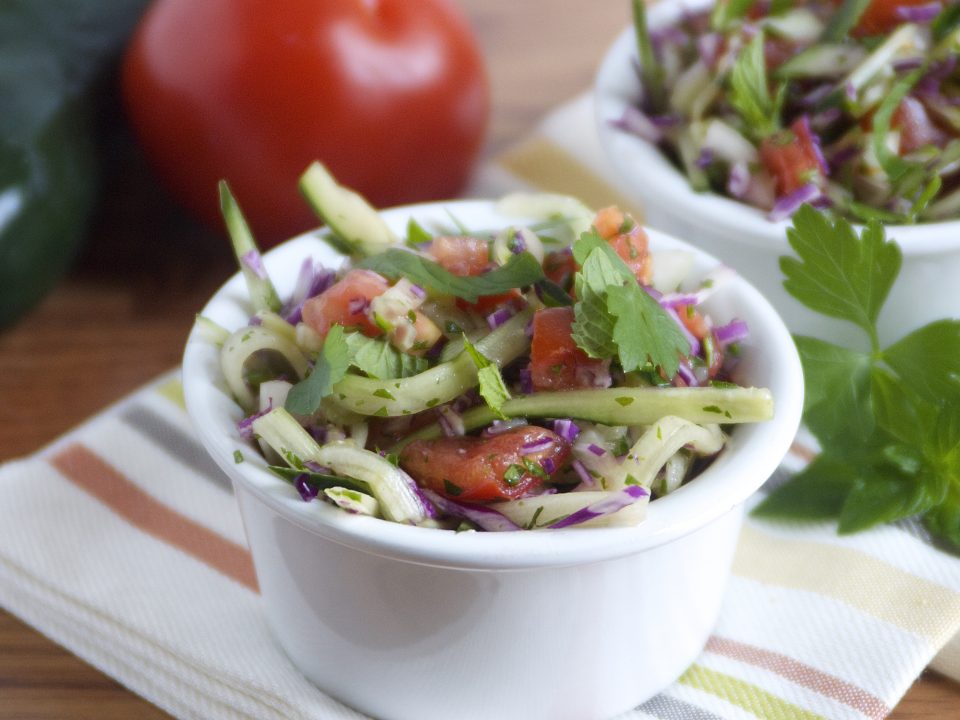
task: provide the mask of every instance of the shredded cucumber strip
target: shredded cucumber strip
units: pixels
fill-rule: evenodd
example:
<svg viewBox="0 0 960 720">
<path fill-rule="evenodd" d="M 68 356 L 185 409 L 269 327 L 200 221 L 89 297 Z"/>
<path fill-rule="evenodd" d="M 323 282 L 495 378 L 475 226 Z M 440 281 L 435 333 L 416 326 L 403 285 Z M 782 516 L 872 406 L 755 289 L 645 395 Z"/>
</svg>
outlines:
<svg viewBox="0 0 960 720">
<path fill-rule="evenodd" d="M 260 253 L 249 227 L 226 181 L 220 181 L 219 187 L 221 211 L 235 255 L 247 285 L 251 303 L 256 311 L 279 311 L 281 307 L 280 299 L 271 281 L 264 271 L 260 275 L 251 265 L 251 257 L 255 262 L 260 263 Z"/>
<path fill-rule="evenodd" d="M 510 501 L 491 503 L 489 507 L 496 510 L 520 527 L 526 529 L 544 528 L 578 511 L 609 498 L 612 493 L 605 491 L 581 491 L 538 496 Z M 645 496 L 611 514 L 597 517 L 577 525 L 576 527 L 621 527 L 638 525 L 645 519 L 649 496 Z"/>
<path fill-rule="evenodd" d="M 620 464 L 618 471 L 614 476 L 606 478 L 608 489 L 614 490 L 625 487 L 628 483 L 637 484 L 649 489 L 660 471 L 667 463 L 669 459 L 685 446 L 689 446 L 699 455 L 712 455 L 720 451 L 724 444 L 724 437 L 717 424 L 700 425 L 672 415 L 661 418 L 648 429 L 633 446 Z"/>
<path fill-rule="evenodd" d="M 416 485 L 410 476 L 381 456 L 361 448 L 354 441 L 337 441 L 320 446 L 294 418 L 284 408 L 278 408 L 253 421 L 253 432 L 270 446 L 293 467 L 306 461 L 312 461 L 329 468 L 335 473 L 367 483 L 373 495 L 378 501 L 384 518 L 400 523 L 418 523 L 427 517 L 426 509 L 415 489 Z"/>
<path fill-rule="evenodd" d="M 264 327 L 248 326 L 235 331 L 223 345 L 220 355 L 221 370 L 230 390 L 243 408 L 248 412 L 254 412 L 259 406 L 259 397 L 246 382 L 244 376 L 244 368 L 249 359 L 256 353 L 266 351 L 280 353 L 297 375 L 297 381 L 306 375 L 309 365 L 307 358 L 294 342 L 271 331 Z"/>
<path fill-rule="evenodd" d="M 763 388 L 666 387 L 617 388 L 543 392 L 512 399 L 503 403 L 501 410 L 506 417 L 549 418 L 570 418 L 610 425 L 651 425 L 666 416 L 673 415 L 700 425 L 716 423 L 727 424 L 761 422 L 773 418 L 774 404 L 770 390 Z M 497 417 L 490 408 L 484 406 L 471 409 L 461 416 L 467 432 L 487 425 Z M 439 425 L 431 425 L 407 437 L 390 450 L 394 453 L 413 440 L 437 438 L 443 433 Z"/>
<path fill-rule="evenodd" d="M 413 414 L 450 401 L 477 385 L 477 367 L 469 355 L 463 352 L 452 360 L 408 378 L 381 380 L 349 374 L 335 386 L 331 401 L 344 408 L 361 415 L 374 416 L 396 416 Z M 534 312 L 528 309 L 519 313 L 476 343 L 477 350 L 500 367 L 522 355 L 530 345 L 523 330 Z"/>
</svg>

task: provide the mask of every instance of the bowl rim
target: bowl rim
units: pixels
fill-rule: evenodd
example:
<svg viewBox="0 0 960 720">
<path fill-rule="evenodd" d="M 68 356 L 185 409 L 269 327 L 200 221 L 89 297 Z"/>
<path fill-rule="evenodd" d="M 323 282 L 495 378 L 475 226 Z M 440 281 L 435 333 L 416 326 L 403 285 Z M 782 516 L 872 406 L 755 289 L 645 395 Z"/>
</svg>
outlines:
<svg viewBox="0 0 960 720">
<path fill-rule="evenodd" d="M 785 230 L 791 226 L 790 220 L 770 221 L 762 210 L 729 197 L 712 192 L 698 193 L 691 188 L 685 176 L 650 142 L 614 127 L 610 121 L 621 117 L 626 107 L 639 97 L 640 84 L 635 68 L 640 66 L 635 50 L 634 30 L 631 25 L 620 32 L 600 63 L 593 86 L 594 118 L 599 138 L 607 156 L 627 185 L 644 201 L 714 234 L 719 227 L 728 237 L 738 237 L 746 244 L 781 254 L 790 252 Z M 898 241 L 905 258 L 960 252 L 960 219 L 911 225 L 884 225 L 887 237 Z M 700 10 L 713 4 L 714 0 L 679 0 L 675 2 L 660 2 L 648 9 L 648 24 L 653 29 L 661 28 L 679 19 L 684 12 Z M 853 223 L 858 230 L 863 224 Z"/>
<path fill-rule="evenodd" d="M 265 470 L 263 460 L 237 432 L 236 423 L 243 415 L 219 377 L 218 351 L 195 326 L 187 341 L 181 368 L 186 406 L 202 445 L 240 490 L 247 491 L 284 518 L 311 533 L 372 554 L 414 563 L 463 569 L 508 570 L 569 566 L 618 558 L 646 550 L 688 534 L 744 502 L 776 470 L 796 436 L 802 410 L 803 385 L 801 364 L 790 334 L 769 302 L 743 278 L 736 275 L 720 294 L 751 318 L 752 332 L 770 350 L 755 357 L 768 360 L 769 387 L 775 398 L 775 418 L 769 422 L 740 426 L 722 455 L 693 482 L 650 504 L 646 521 L 633 528 L 583 528 L 544 532 L 504 533 L 467 533 L 409 526 L 347 513 L 326 504 L 304 503 L 293 489 Z M 409 217 L 449 219 L 448 210 L 460 218 L 491 218 L 484 228 L 525 222 L 498 214 L 493 200 L 456 200 L 397 207 L 380 214 L 399 233 Z M 264 261 L 282 296 L 289 292 L 286 283 L 307 253 L 334 264 L 340 259 L 314 232 L 291 239 L 264 254 Z M 250 316 L 242 276 L 237 272 L 213 295 L 201 313 L 217 321 L 226 318 L 237 328 Z M 677 248 L 691 252 L 699 273 L 722 264 L 704 251 L 655 230 L 648 230 L 653 248 Z M 234 459 L 236 449 L 252 457 L 238 464 Z M 277 273 L 280 267 L 290 271 L 284 277 Z"/>
</svg>

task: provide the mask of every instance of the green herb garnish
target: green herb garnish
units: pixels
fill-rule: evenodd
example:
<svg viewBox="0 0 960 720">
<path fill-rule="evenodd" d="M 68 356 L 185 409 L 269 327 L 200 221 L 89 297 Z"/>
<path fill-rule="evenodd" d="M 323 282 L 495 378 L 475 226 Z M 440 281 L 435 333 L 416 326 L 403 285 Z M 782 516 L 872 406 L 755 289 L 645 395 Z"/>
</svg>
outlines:
<svg viewBox="0 0 960 720">
<path fill-rule="evenodd" d="M 350 365 L 350 353 L 342 326 L 334 325 L 327 334 L 323 346 L 312 371 L 306 378 L 290 388 L 284 407 L 293 414 L 308 415 L 313 414 L 320 406 L 323 399 L 332 393 L 333 386 L 345 377 Z"/>
<path fill-rule="evenodd" d="M 781 257 L 785 288 L 800 302 L 819 313 L 851 322 L 865 332 L 870 349 L 862 353 L 811 337 L 795 337 L 806 379 L 804 422 L 821 444 L 822 452 L 809 466 L 775 490 L 753 511 L 762 516 L 816 519 L 839 517 L 839 533 L 855 532 L 882 523 L 919 515 L 931 532 L 960 549 L 960 320 L 939 320 L 926 325 L 885 348 L 880 347 L 876 321 L 902 264 L 899 246 L 886 239 L 882 225 L 873 221 L 858 238 L 848 222 L 839 218 L 835 224 L 806 205 L 797 212 L 787 237 L 799 258 Z"/>
<path fill-rule="evenodd" d="M 679 356 L 689 354 L 690 346 L 677 325 L 663 309 L 637 282 L 633 274 L 609 244 L 594 232 L 583 234 L 574 246 L 574 257 L 582 266 L 575 279 L 576 293 L 579 300 L 574 306 L 573 339 L 589 356 L 596 358 L 619 358 L 624 372 L 644 369 L 651 365 L 661 368 L 668 377 L 675 375 L 679 365 Z"/>
<path fill-rule="evenodd" d="M 463 337 L 465 350 L 474 362 L 478 372 L 479 392 L 481 396 L 497 416 L 504 420 L 508 419 L 501 409 L 504 402 L 512 398 L 504 382 L 498 366 L 485 357 L 469 340 L 464 333 Z"/>
</svg>

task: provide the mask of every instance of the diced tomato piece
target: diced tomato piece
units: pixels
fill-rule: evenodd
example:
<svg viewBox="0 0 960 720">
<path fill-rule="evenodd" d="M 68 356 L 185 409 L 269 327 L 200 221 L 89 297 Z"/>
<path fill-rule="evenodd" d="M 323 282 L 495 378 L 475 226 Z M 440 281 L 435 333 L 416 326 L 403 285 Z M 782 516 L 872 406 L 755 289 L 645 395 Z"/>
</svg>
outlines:
<svg viewBox="0 0 960 720">
<path fill-rule="evenodd" d="M 570 334 L 574 315 L 572 307 L 558 307 L 538 310 L 533 318 L 530 366 L 532 383 L 535 390 L 559 390 L 592 386 L 590 379 L 593 375 L 605 371 L 605 361 L 591 358 L 576 345 Z"/>
<path fill-rule="evenodd" d="M 388 289 L 389 285 L 386 279 L 373 271 L 362 269 L 352 269 L 342 279 L 319 295 L 306 301 L 303 307 L 303 321 L 322 337 L 326 337 L 332 325 L 339 324 L 345 327 L 355 327 L 369 337 L 374 337 L 381 334 L 382 330 L 367 316 L 366 311 L 370 301 Z"/>
<path fill-rule="evenodd" d="M 774 179 L 778 198 L 787 195 L 812 182 L 819 184 L 826 177 L 828 170 L 823 159 L 816 139 L 810 129 L 807 117 L 801 117 L 792 124 L 789 130 L 779 132 L 763 140 L 760 149 L 761 160 Z"/>
<path fill-rule="evenodd" d="M 594 227 L 602 238 L 609 240 L 620 233 L 626 219 L 624 213 L 618 208 L 614 206 L 610 206 L 599 210 L 596 215 L 593 222 Z"/>
<path fill-rule="evenodd" d="M 648 237 L 642 227 L 635 224 L 628 232 L 618 234 L 609 241 L 617 253 L 641 284 L 647 285 L 650 281 L 652 269 L 648 247 Z"/>
<path fill-rule="evenodd" d="M 853 34 L 860 37 L 879 35 L 888 33 L 907 20 L 897 11 L 901 8 L 930 4 L 931 0 L 872 0 L 861 16 Z"/>
<path fill-rule="evenodd" d="M 616 207 L 608 207 L 598 211 L 593 224 L 599 235 L 608 241 L 617 253 L 642 284 L 649 284 L 651 269 L 647 235 L 641 226 L 635 222 Z"/>
<path fill-rule="evenodd" d="M 570 454 L 570 444 L 548 429 L 535 426 L 523 426 L 489 437 L 452 437 L 414 441 L 407 445 L 400 454 L 400 465 L 421 485 L 453 500 L 482 502 L 517 498 L 532 494 L 541 487 L 543 481 L 561 469 Z M 523 454 L 524 447 L 544 441 L 544 447 L 528 454 Z"/>
<path fill-rule="evenodd" d="M 474 276 L 480 274 L 491 267 L 489 244 L 484 239 L 466 236 L 440 236 L 434 238 L 429 249 L 429 254 L 444 268 L 455 275 L 462 276 Z"/>
<path fill-rule="evenodd" d="M 947 139 L 947 135 L 933 123 L 922 103 L 912 96 L 908 96 L 903 99 L 894 112 L 891 122 L 892 127 L 900 130 L 900 153 L 904 154 L 912 152 L 928 145 L 943 146 Z"/>
</svg>

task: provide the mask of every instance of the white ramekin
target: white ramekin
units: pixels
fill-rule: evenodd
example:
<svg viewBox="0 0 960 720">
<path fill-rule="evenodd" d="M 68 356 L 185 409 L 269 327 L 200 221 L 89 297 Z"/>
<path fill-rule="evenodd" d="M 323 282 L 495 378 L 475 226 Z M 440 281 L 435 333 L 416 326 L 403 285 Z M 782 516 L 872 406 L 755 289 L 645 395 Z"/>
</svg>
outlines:
<svg viewBox="0 0 960 720">
<path fill-rule="evenodd" d="M 803 377 L 790 335 L 772 307 L 745 280 L 735 278 L 709 300 L 709 310 L 717 319 L 742 318 L 752 330 L 738 372 L 741 383 L 771 388 L 777 406 L 773 421 L 735 428 L 727 448 L 704 473 L 674 493 L 651 504 L 646 522 L 635 528 L 489 533 L 460 533 L 412 527 L 345 513 L 319 502 L 305 503 L 290 487 L 265 470 L 262 458 L 238 434 L 236 424 L 242 415 L 220 377 L 218 350 L 194 333 L 187 343 L 182 370 L 187 406 L 202 443 L 234 482 L 258 576 L 266 615 L 276 637 L 296 666 L 323 690 L 355 708 L 378 717 L 411 720 L 486 718 L 536 720 L 606 718 L 635 706 L 674 680 L 699 654 L 717 617 L 747 499 L 777 467 L 792 441 L 801 415 Z M 470 228 L 495 228 L 518 222 L 498 214 L 490 201 L 463 201 L 398 208 L 383 213 L 389 224 L 402 234 L 408 218 L 449 224 L 448 211 Z M 290 293 L 302 259 L 308 255 L 340 262 L 321 240 L 305 235 L 266 254 L 265 263 L 282 296 Z M 246 324 L 249 310 L 242 278 L 235 276 L 209 301 L 202 314 L 230 329 Z M 702 277 L 718 261 L 671 238 L 652 231 L 653 248 L 685 248 L 694 254 L 692 278 Z M 247 460 L 237 465 L 233 454 L 239 449 Z"/>
<path fill-rule="evenodd" d="M 645 222 L 700 247 L 738 270 L 772 302 L 792 332 L 819 337 L 851 347 L 866 348 L 866 336 L 852 325 L 816 314 L 799 303 L 783 289 L 779 258 L 792 253 L 785 236 L 789 221 L 771 222 L 761 210 L 718 194 L 693 192 L 687 180 L 654 145 L 612 126 L 611 121 L 621 118 L 626 107 L 635 104 L 641 93 L 633 27 L 625 29 L 609 50 L 600 67 L 594 89 L 597 129 L 608 159 L 619 174 L 623 192 L 645 210 Z M 903 251 L 903 266 L 878 322 L 881 344 L 890 343 L 930 321 L 947 317 L 960 317 L 960 220 L 936 223 L 887 226 L 887 237 L 895 239 Z M 660 2 L 649 10 L 648 22 L 651 29 L 663 28 L 677 21 L 685 11 L 692 11 L 712 5 L 712 0 L 684 0 L 676 2 Z"/>
</svg>

